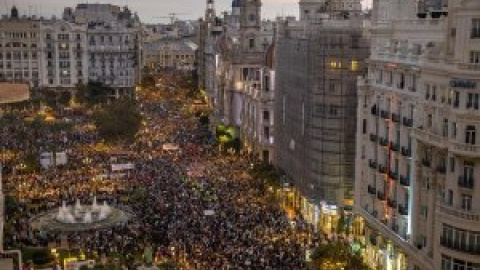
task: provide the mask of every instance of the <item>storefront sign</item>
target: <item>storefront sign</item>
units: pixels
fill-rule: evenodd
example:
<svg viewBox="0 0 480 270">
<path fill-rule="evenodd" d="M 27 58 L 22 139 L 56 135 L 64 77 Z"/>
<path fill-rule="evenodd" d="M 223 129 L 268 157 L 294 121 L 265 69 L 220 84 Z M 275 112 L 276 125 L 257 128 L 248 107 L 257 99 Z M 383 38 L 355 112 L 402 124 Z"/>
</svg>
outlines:
<svg viewBox="0 0 480 270">
<path fill-rule="evenodd" d="M 474 89 L 476 86 L 476 82 L 471 80 L 456 79 L 452 79 L 450 82 L 450 86 L 456 88 L 461 88 Z"/>
</svg>

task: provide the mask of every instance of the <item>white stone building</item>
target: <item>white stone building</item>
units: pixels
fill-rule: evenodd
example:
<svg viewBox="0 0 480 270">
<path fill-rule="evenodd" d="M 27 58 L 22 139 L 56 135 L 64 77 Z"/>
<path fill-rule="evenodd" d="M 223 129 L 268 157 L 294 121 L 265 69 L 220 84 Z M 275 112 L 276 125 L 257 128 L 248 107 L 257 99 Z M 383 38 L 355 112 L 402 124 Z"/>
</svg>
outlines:
<svg viewBox="0 0 480 270">
<path fill-rule="evenodd" d="M 143 62 L 145 66 L 154 69 L 158 68 L 165 69 L 172 69 L 189 71 L 195 69 L 196 53 L 198 46 L 194 43 L 187 40 L 176 40 L 164 39 L 146 43 L 143 45 L 144 51 L 144 60 Z"/>
<path fill-rule="evenodd" d="M 88 72 L 87 57 L 88 53 L 86 43 L 86 24 L 77 24 L 62 20 L 53 19 L 51 20 L 43 20 L 41 23 L 41 36 L 40 40 L 42 60 L 41 75 L 40 85 L 47 88 L 58 89 L 74 89 L 77 84 L 88 82 Z"/>
<path fill-rule="evenodd" d="M 122 8 L 108 4 L 78 4 L 74 11 L 70 8 L 66 8 L 64 12 L 63 19 L 78 24 L 86 24 L 87 30 L 88 76 L 89 80 L 101 82 L 115 89 L 114 95 L 118 96 L 126 94 L 131 94 L 136 84 L 141 78 L 141 72 L 143 55 L 142 48 L 142 30 L 139 18 L 126 7 Z"/>
<path fill-rule="evenodd" d="M 449 1 L 448 7 L 429 1 L 430 8 L 421 5 L 417 6 L 416 1 L 378 1 L 374 2 L 374 22 L 372 26 L 372 47 L 368 77 L 359 81 L 356 172 L 355 209 L 362 218 L 355 223 L 357 231 L 365 233 L 360 239 L 366 245 L 365 252 L 368 261 L 377 269 L 440 269 L 445 270 L 468 269 L 480 269 L 480 187 L 476 180 L 480 175 L 480 148 L 478 144 L 477 131 L 480 127 L 479 101 L 480 59 L 480 2 L 475 0 Z"/>
<path fill-rule="evenodd" d="M 40 33 L 40 21 L 34 17 L 21 16 L 16 7 L 12 7 L 10 16 L 3 16 L 0 22 L 0 80 L 11 81 L 24 81 L 28 82 L 35 87 L 40 85 L 41 81 L 41 64 L 42 60 L 40 46 L 41 46 Z"/>
</svg>

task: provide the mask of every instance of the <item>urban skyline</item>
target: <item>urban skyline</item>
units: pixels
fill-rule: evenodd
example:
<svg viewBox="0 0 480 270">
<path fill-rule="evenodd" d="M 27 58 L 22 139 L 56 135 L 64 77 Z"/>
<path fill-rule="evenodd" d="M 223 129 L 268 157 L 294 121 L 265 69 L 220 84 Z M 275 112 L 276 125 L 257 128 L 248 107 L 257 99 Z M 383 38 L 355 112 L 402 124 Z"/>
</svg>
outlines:
<svg viewBox="0 0 480 270">
<path fill-rule="evenodd" d="M 168 22 L 169 18 L 158 18 L 161 17 L 167 17 L 169 13 L 179 13 L 179 19 L 184 20 L 190 19 L 195 20 L 203 16 L 204 12 L 205 1 L 197 0 L 156 1 L 154 11 L 151 7 L 153 0 L 113 0 L 91 1 L 63 0 L 65 1 L 53 0 L 42 0 L 41 3 L 37 0 L 5 0 L 0 2 L 0 10 L 1 14 L 8 14 L 12 5 L 16 5 L 19 9 L 21 15 L 35 15 L 49 17 L 55 14 L 58 18 L 62 13 L 65 6 L 74 6 L 79 3 L 96 3 L 120 5 L 128 5 L 133 11 L 138 13 L 142 22 L 149 23 L 161 23 Z M 268 19 L 274 19 L 278 16 L 298 16 L 298 1 L 294 0 L 263 0 L 262 17 Z M 216 0 L 215 3 L 217 11 L 231 10 L 231 0 Z M 370 7 L 372 0 L 362 0 L 363 6 Z"/>
</svg>

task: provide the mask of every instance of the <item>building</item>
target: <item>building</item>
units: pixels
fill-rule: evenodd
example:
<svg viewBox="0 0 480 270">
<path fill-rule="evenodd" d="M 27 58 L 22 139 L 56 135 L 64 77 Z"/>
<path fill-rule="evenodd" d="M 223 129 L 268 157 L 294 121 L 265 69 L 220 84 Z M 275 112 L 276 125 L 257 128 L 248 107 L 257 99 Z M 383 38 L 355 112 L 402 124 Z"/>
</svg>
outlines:
<svg viewBox="0 0 480 270">
<path fill-rule="evenodd" d="M 40 39 L 42 60 L 41 63 L 41 76 L 40 85 L 45 88 L 60 90 L 75 89 L 76 85 L 88 82 L 88 58 L 86 28 L 86 24 L 78 24 L 53 18 L 52 20 L 43 20 L 40 25 L 41 34 Z"/>
<path fill-rule="evenodd" d="M 275 139 L 274 143 L 275 153 L 274 164 L 284 172 L 294 187 L 294 193 L 289 196 L 291 207 L 300 210 L 309 221 L 318 226 L 327 233 L 334 232 L 343 209 L 349 209 L 352 205 L 354 184 L 357 87 L 356 84 L 357 76 L 364 74 L 366 70 L 364 62 L 369 52 L 369 42 L 364 32 L 365 17 L 359 12 L 351 12 L 346 17 L 343 11 L 331 10 L 318 1 L 317 7 L 309 7 L 315 10 L 323 10 L 328 11 L 315 19 L 305 18 L 300 21 L 285 20 L 280 22 L 275 54 L 276 63 L 275 72 L 275 108 L 274 113 Z M 300 1 L 301 9 L 305 8 L 304 1 Z"/>
<path fill-rule="evenodd" d="M 41 84 L 42 59 L 40 32 L 41 24 L 40 20 L 34 17 L 21 16 L 15 5 L 11 10 L 10 16 L 3 16 L 0 22 L 0 80 L 13 82 L 24 81 L 30 82 L 31 86 L 36 87 Z"/>
<path fill-rule="evenodd" d="M 257 156 L 267 162 L 272 162 L 273 138 L 273 108 L 271 107 L 273 99 L 273 86 L 270 80 L 272 69 L 264 65 L 267 50 L 272 42 L 274 30 L 273 22 L 261 20 L 261 1 L 233 0 L 232 5 L 232 10 L 223 14 L 221 19 L 216 17 L 212 0 L 207 0 L 206 19 L 202 21 L 200 31 L 200 50 L 203 54 L 199 55 L 199 77 L 201 86 L 203 85 L 213 112 L 212 117 L 213 126 L 222 124 L 233 127 L 237 130 L 246 151 L 253 156 Z M 268 117 L 269 121 L 264 122 L 263 116 Z"/>
<path fill-rule="evenodd" d="M 66 21 L 86 25 L 88 62 L 88 80 L 101 82 L 108 86 L 112 87 L 115 91 L 114 96 L 127 95 L 132 94 L 136 83 L 141 80 L 142 59 L 143 61 L 142 38 L 143 33 L 141 25 L 138 15 L 133 13 L 127 7 L 121 8 L 118 6 L 107 4 L 78 4 L 74 10 L 71 8 L 65 8 L 63 18 Z"/>
<path fill-rule="evenodd" d="M 460 1 L 436 1 L 421 1 L 419 6 L 415 1 L 393 1 L 374 1 L 374 16 L 372 28 L 372 48 L 367 77 L 359 79 L 358 107 L 355 210 L 361 217 L 355 225 L 359 231 L 366 232 L 359 240 L 365 245 L 365 256 L 376 269 L 440 269 L 444 270 L 465 269 L 480 269 L 480 188 L 476 181 L 479 176 L 480 164 L 476 135 L 480 120 L 478 112 L 480 47 L 480 2 L 472 0 Z"/>
<path fill-rule="evenodd" d="M 186 40 L 174 40 L 164 39 L 144 44 L 144 60 L 143 62 L 145 66 L 154 69 L 167 69 L 184 70 L 189 71 L 194 70 L 196 61 L 196 53 L 198 46 L 193 42 Z"/>
</svg>

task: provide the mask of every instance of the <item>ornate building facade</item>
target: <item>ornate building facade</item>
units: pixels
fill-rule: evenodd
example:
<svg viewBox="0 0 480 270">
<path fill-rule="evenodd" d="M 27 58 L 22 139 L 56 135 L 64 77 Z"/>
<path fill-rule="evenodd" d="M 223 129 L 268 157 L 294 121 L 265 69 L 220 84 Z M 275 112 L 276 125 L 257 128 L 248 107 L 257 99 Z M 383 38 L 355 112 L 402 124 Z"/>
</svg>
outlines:
<svg viewBox="0 0 480 270">
<path fill-rule="evenodd" d="M 372 28 L 372 46 L 368 76 L 359 81 L 355 208 L 365 223 L 359 225 L 365 232 L 365 237 L 361 240 L 365 245 L 366 257 L 376 269 L 440 269 L 444 270 L 467 269 L 480 269 L 480 189 L 477 183 L 480 151 L 476 139 L 480 121 L 478 95 L 480 42 L 480 2 L 471 0 L 451 1 L 445 7 L 445 1 L 425 1 L 419 5 L 414 1 L 374 1 L 374 22 Z"/>
</svg>

